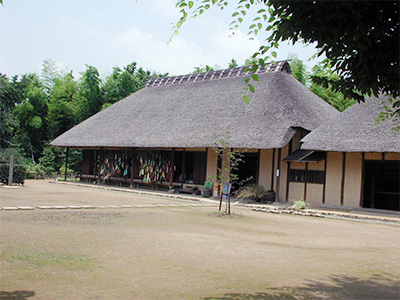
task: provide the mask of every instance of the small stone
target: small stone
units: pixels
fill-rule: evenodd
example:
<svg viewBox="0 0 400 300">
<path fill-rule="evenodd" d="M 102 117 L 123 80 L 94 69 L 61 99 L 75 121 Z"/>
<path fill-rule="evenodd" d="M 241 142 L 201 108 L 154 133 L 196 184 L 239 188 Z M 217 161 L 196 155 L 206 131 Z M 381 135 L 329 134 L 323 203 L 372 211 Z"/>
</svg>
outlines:
<svg viewBox="0 0 400 300">
<path fill-rule="evenodd" d="M 6 210 L 18 210 L 18 208 L 16 207 L 4 207 L 1 209 Z"/>
<path fill-rule="evenodd" d="M 19 205 L 18 209 L 23 210 L 34 210 L 35 208 L 34 207 L 20 206 Z"/>
</svg>

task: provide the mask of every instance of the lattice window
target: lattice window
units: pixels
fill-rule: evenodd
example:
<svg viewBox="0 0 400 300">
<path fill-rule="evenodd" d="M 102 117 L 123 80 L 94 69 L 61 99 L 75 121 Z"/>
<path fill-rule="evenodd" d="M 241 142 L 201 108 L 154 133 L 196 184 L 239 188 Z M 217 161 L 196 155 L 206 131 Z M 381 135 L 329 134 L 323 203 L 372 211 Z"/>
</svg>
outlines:
<svg viewBox="0 0 400 300">
<path fill-rule="evenodd" d="M 314 183 L 323 184 L 325 180 L 325 176 L 324 171 L 311 170 L 291 169 L 290 168 L 289 175 L 289 181 L 294 182 Z"/>
</svg>

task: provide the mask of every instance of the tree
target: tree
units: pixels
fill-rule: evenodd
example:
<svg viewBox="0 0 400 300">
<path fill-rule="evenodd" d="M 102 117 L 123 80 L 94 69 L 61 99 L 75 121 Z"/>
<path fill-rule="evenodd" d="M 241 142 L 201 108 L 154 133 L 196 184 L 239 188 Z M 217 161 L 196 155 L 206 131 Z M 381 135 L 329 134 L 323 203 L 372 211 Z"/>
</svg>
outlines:
<svg viewBox="0 0 400 300">
<path fill-rule="evenodd" d="M 248 11 L 257 4 L 261 5 L 257 17 L 253 19 L 249 29 L 249 34 L 258 34 L 264 30 L 269 33 L 265 44 L 252 56 L 258 59 L 258 65 L 253 66 L 253 71 L 263 66 L 268 58 L 264 56 L 273 48 L 277 48 L 282 41 L 312 43 L 317 42 L 318 56 L 324 55 L 327 57 L 326 64 L 330 64 L 339 77 L 334 79 L 313 77 L 313 81 L 326 86 L 330 85 L 333 90 L 341 92 L 347 98 L 353 98 L 359 101 L 363 101 L 363 95 L 373 95 L 378 96 L 381 92 L 395 97 L 399 96 L 399 37 L 400 33 L 399 22 L 399 1 L 300 1 L 278 0 L 237 0 L 238 5 L 233 14 L 232 29 L 237 28 L 242 22 Z M 179 0 L 175 3 L 181 10 L 181 18 L 176 24 L 174 34 L 178 33 L 179 29 L 189 16 L 195 17 L 202 14 L 214 5 L 222 9 L 235 1 L 221 0 L 208 0 L 198 1 L 199 5 L 195 6 L 194 1 L 184 0 Z M 397 113 L 400 113 L 400 100 L 397 100 Z M 276 57 L 276 52 L 271 52 L 272 56 Z"/>
<path fill-rule="evenodd" d="M 14 107 L 19 101 L 20 96 L 19 95 L 15 85 L 6 75 L 0 74 L 0 148 L 7 148 L 10 144 L 12 139 L 13 133 L 17 126 L 17 121 L 13 114 Z"/>
<path fill-rule="evenodd" d="M 304 85 L 306 85 L 308 80 L 308 75 L 307 68 L 303 61 L 299 59 L 297 55 L 293 54 L 289 55 L 288 59 L 290 59 L 291 75 L 297 79 L 298 81 Z"/>
<path fill-rule="evenodd" d="M 47 124 L 46 117 L 48 109 L 47 100 L 47 96 L 43 86 L 39 81 L 33 81 L 28 87 L 26 93 L 27 98 L 20 104 L 16 106 L 14 112 L 19 122 L 19 128 L 16 134 L 16 139 L 24 149 L 27 155 L 31 157 L 36 161 L 40 156 L 43 149 L 43 143 L 47 138 Z"/>
<path fill-rule="evenodd" d="M 145 71 L 141 68 L 137 68 L 137 63 L 133 62 L 125 67 L 123 70 L 118 67 L 114 67 L 111 75 L 107 77 L 105 83 L 102 88 L 102 93 L 104 96 L 104 103 L 101 109 L 103 109 L 120 100 L 128 96 L 134 92 L 144 87 L 147 80 L 151 75 L 149 71 Z"/>
<path fill-rule="evenodd" d="M 342 112 L 356 103 L 356 100 L 348 98 L 346 98 L 343 94 L 332 89 L 333 88 L 329 85 L 325 87 L 317 83 L 313 82 L 309 88 L 313 92 L 330 104 L 338 110 Z M 330 80 L 334 80 L 339 76 L 330 69 L 325 66 L 317 65 L 313 67 L 311 76 L 323 78 Z"/>
<path fill-rule="evenodd" d="M 77 94 L 77 85 L 73 78 L 72 72 L 59 79 L 55 79 L 53 88 L 49 97 L 47 118 L 48 124 L 48 136 L 50 140 L 52 140 L 72 127 L 78 122 L 77 109 L 74 100 Z"/>
<path fill-rule="evenodd" d="M 84 107 L 87 107 L 87 111 L 84 114 L 84 119 L 91 116 L 100 111 L 103 104 L 103 99 L 101 93 L 100 86 L 102 81 L 100 79 L 98 70 L 94 66 L 86 65 L 87 69 L 82 75 L 79 86 L 80 94 L 84 102 Z"/>
</svg>

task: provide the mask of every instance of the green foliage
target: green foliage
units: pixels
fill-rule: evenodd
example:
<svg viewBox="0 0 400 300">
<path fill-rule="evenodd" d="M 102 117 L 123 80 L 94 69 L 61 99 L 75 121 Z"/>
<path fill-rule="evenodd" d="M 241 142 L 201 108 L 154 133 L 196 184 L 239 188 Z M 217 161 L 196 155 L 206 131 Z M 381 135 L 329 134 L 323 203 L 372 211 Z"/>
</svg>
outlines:
<svg viewBox="0 0 400 300">
<path fill-rule="evenodd" d="M 71 72 L 61 74 L 53 60 L 44 60 L 40 78 L 37 74 L 24 74 L 19 79 L 16 75 L 10 79 L 6 75 L 0 74 L 0 150 L 0 159 L 2 159 L 4 149 L 10 149 L 11 152 L 18 148 L 18 154 L 28 158 L 32 163 L 29 167 L 29 176 L 42 176 L 46 173 L 57 172 L 64 163 L 65 159 L 65 149 L 56 148 L 48 146 L 49 142 L 72 127 L 99 111 L 120 100 L 143 87 L 149 77 L 162 77 L 168 75 L 154 73 L 138 68 L 135 61 L 122 69 L 115 67 L 113 73 L 103 83 L 96 68 L 89 65 L 80 79 L 76 80 Z M 70 149 L 68 167 L 75 172 L 79 171 L 82 151 Z"/>
<path fill-rule="evenodd" d="M 290 54 L 292 55 L 289 55 L 288 59 L 291 59 L 290 65 L 291 69 L 291 75 L 297 79 L 298 81 L 304 85 L 306 85 L 308 80 L 308 74 L 306 65 L 295 54 Z"/>
<path fill-rule="evenodd" d="M 347 98 L 340 92 L 334 90 L 331 85 L 325 87 L 314 82 L 313 82 L 309 89 L 334 107 L 338 110 L 342 112 L 356 103 L 356 100 Z M 326 66 L 317 65 L 313 67 L 311 76 L 315 78 L 317 77 L 322 78 L 328 78 L 331 82 L 339 78 L 338 74 L 334 73 L 330 68 Z"/>
<path fill-rule="evenodd" d="M 240 188 L 236 193 L 236 198 L 241 199 L 250 199 L 258 201 L 260 201 L 268 195 L 269 195 L 270 191 L 266 191 L 262 185 L 256 184 L 250 184 Z"/>
<path fill-rule="evenodd" d="M 310 205 L 303 200 L 297 200 L 299 201 L 295 201 L 292 207 L 296 209 L 297 210 L 303 210 L 308 208 L 309 206 Z"/>
<path fill-rule="evenodd" d="M 197 73 L 202 73 L 217 70 L 215 69 L 219 69 L 215 67 L 216 66 L 212 67 L 208 65 L 203 66 L 203 65 L 198 66 L 200 67 L 195 67 L 193 72 L 194 74 Z"/>
<path fill-rule="evenodd" d="M 85 119 L 90 116 L 100 111 L 103 103 L 103 99 L 101 93 L 100 87 L 101 81 L 98 70 L 94 66 L 86 65 L 87 69 L 82 75 L 80 82 L 80 88 L 79 86 L 80 95 L 87 100 L 88 110 L 87 115 L 84 116 Z"/>
<path fill-rule="evenodd" d="M 41 179 L 45 178 L 47 174 L 46 171 L 41 164 L 38 164 L 34 162 L 32 162 L 27 165 L 26 179 Z"/>
<path fill-rule="evenodd" d="M 259 8 L 257 12 L 258 16 L 251 21 L 248 34 L 256 35 L 263 31 L 267 36 L 266 42 L 252 57 L 258 60 L 252 69 L 253 73 L 269 59 L 268 52 L 272 57 L 276 57 L 276 52 L 270 50 L 278 47 L 282 41 L 311 43 L 315 43 L 318 50 L 317 56 L 325 55 L 327 58 L 324 63 L 331 66 L 338 75 L 337 79 L 326 77 L 312 77 L 313 82 L 326 88 L 330 87 L 333 91 L 342 93 L 345 98 L 363 101 L 365 95 L 379 96 L 382 92 L 396 98 L 400 92 L 399 56 L 400 50 L 399 1 L 293 1 L 271 0 L 240 0 L 236 1 L 220 0 L 201 0 L 196 1 L 178 0 L 175 5 L 180 9 L 181 17 L 174 27 L 174 34 L 178 33 L 181 26 L 190 17 L 194 18 L 202 14 L 213 6 L 223 9 L 230 3 L 238 3 L 232 15 L 233 20 L 230 26 L 232 30 L 237 29 L 243 21 L 250 9 Z"/>
<path fill-rule="evenodd" d="M 26 177 L 26 167 L 22 165 L 14 165 L 13 168 L 13 178 L 12 183 L 21 184 L 23 185 Z M 9 164 L 0 164 L 0 182 L 6 184 L 8 183 L 9 175 Z"/>
<path fill-rule="evenodd" d="M 14 155 L 14 164 L 19 165 L 23 165 L 27 164 L 27 158 L 23 156 L 22 149 L 15 147 L 10 147 L 4 149 L 0 148 L 0 163 L 4 163 L 6 164 L 10 162 L 10 156 L 13 155 Z"/>
<path fill-rule="evenodd" d="M 213 176 L 209 178 L 210 181 L 217 182 L 221 185 L 224 183 L 229 183 L 238 180 L 238 176 L 237 173 L 239 165 L 243 160 L 244 152 L 246 152 L 246 149 L 242 150 L 235 150 L 230 147 L 229 142 L 231 136 L 229 131 L 225 134 L 214 135 L 214 142 L 212 146 L 212 150 L 217 154 L 217 159 L 221 161 L 221 167 L 217 167 L 217 176 Z"/>
</svg>

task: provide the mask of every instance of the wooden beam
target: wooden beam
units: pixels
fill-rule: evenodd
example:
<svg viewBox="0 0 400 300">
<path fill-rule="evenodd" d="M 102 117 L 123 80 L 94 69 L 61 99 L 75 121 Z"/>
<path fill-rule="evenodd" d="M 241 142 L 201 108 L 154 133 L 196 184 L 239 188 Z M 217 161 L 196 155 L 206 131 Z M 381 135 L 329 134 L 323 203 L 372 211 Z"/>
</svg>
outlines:
<svg viewBox="0 0 400 300">
<path fill-rule="evenodd" d="M 346 152 L 343 152 L 342 167 L 342 175 L 341 184 L 340 201 L 340 205 L 344 205 L 344 192 L 345 182 L 346 164 Z"/>
<path fill-rule="evenodd" d="M 98 183 L 100 183 L 101 175 L 101 167 L 103 155 L 103 148 L 100 148 L 99 158 L 98 165 Z"/>
<path fill-rule="evenodd" d="M 274 168 L 275 170 L 275 148 L 273 148 L 272 151 L 272 158 L 271 179 L 271 188 L 269 189 L 274 190 L 274 184 L 275 172 Z"/>
<path fill-rule="evenodd" d="M 131 166 L 130 183 L 130 188 L 134 187 L 133 186 L 134 172 L 135 155 L 135 150 L 133 147 L 131 150 Z"/>
<path fill-rule="evenodd" d="M 359 206 L 362 207 L 363 207 L 364 196 L 365 178 L 365 152 L 362 152 L 362 168 L 361 170 L 362 174 L 362 178 L 360 194 L 360 199 Z"/>
<path fill-rule="evenodd" d="M 170 179 L 169 177 L 170 181 L 170 189 L 172 189 L 173 185 L 174 174 L 175 164 L 175 148 L 172 148 L 171 155 L 171 162 Z"/>
<path fill-rule="evenodd" d="M 287 162 L 288 167 L 287 169 L 287 173 L 286 188 L 286 194 L 285 201 L 288 202 L 289 196 L 289 188 L 290 186 L 289 175 L 291 167 L 291 162 Z"/>
<path fill-rule="evenodd" d="M 323 190 L 322 199 L 322 203 L 325 204 L 326 191 L 326 187 L 327 171 L 327 163 L 328 153 L 327 151 L 326 156 L 324 163 L 324 177 Z"/>
<path fill-rule="evenodd" d="M 280 178 L 281 160 L 281 148 L 279 148 L 278 151 L 278 160 L 277 164 L 276 179 L 276 195 L 278 202 L 279 200 L 279 196 L 280 182 Z"/>
<path fill-rule="evenodd" d="M 69 147 L 67 147 L 66 150 L 66 155 L 65 164 L 65 168 L 64 181 L 67 181 L 67 171 L 68 167 L 67 169 L 68 163 L 69 151 Z"/>
<path fill-rule="evenodd" d="M 186 161 L 186 151 L 184 147 L 182 155 L 182 172 L 181 170 L 182 177 L 181 188 L 183 188 L 183 185 L 185 181 L 185 171 L 186 163 L 185 165 Z"/>
<path fill-rule="evenodd" d="M 256 174 L 257 178 L 256 179 L 256 183 L 259 184 L 260 172 L 260 163 L 261 151 L 259 148 L 257 154 L 257 159 Z"/>
</svg>

